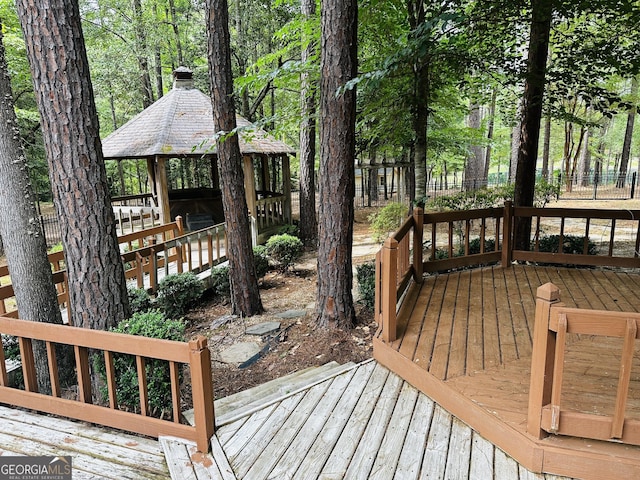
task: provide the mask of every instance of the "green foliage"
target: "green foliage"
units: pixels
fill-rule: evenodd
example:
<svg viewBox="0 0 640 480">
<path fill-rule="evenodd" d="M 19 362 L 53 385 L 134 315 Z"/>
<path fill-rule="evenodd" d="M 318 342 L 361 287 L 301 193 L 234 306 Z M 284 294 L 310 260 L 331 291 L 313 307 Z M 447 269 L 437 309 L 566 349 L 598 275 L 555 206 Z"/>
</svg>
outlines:
<svg viewBox="0 0 640 480">
<path fill-rule="evenodd" d="M 369 310 L 373 310 L 375 303 L 375 263 L 374 261 L 361 264 L 356 266 L 357 279 L 358 283 L 358 290 L 361 301 Z"/>
<path fill-rule="evenodd" d="M 10 335 L 0 334 L 1 338 L 2 347 L 4 350 L 5 359 L 16 360 L 20 358 L 20 351 L 19 347 L 18 338 Z"/>
<path fill-rule="evenodd" d="M 301 256 L 303 252 L 303 245 L 300 239 L 291 235 L 283 234 L 285 235 L 277 235 L 270 237 L 266 244 L 266 251 L 270 259 L 276 263 L 283 272 L 286 272 Z"/>
<path fill-rule="evenodd" d="M 136 313 L 129 319 L 121 322 L 113 331 L 119 333 L 176 341 L 184 341 L 185 333 L 185 324 L 180 320 L 169 320 L 158 308 L 143 312 Z M 148 390 L 149 404 L 152 414 L 159 416 L 172 415 L 170 371 L 168 362 L 157 360 L 147 360 L 145 367 Z M 117 401 L 120 408 L 139 412 L 140 406 L 138 378 L 135 359 L 133 356 L 115 353 L 114 361 Z M 104 380 L 106 376 L 106 371 L 103 356 L 95 355 L 94 360 L 95 368 Z M 104 400 L 109 395 L 106 385 L 100 389 Z"/>
<path fill-rule="evenodd" d="M 389 203 L 378 212 L 370 215 L 368 219 L 371 223 L 371 229 L 373 233 L 373 239 L 377 242 L 382 242 L 401 225 L 407 215 L 407 206 L 403 204 L 393 202 L 395 203 Z"/>
<path fill-rule="evenodd" d="M 469 254 L 474 255 L 472 254 L 477 254 L 481 253 L 480 237 L 469 240 Z M 484 247 L 484 252 L 486 253 L 491 252 L 495 250 L 495 240 L 492 238 L 485 238 Z M 462 245 L 460 249 L 460 254 L 463 255 L 464 253 L 464 249 Z"/>
<path fill-rule="evenodd" d="M 558 199 L 560 195 L 561 187 L 559 183 L 554 184 L 549 182 L 543 178 L 538 178 L 535 185 L 534 196 L 534 206 L 538 208 L 542 208 L 552 201 Z"/>
<path fill-rule="evenodd" d="M 226 266 L 218 267 L 214 266 L 211 271 L 211 287 L 213 292 L 216 297 L 221 298 L 230 298 L 230 288 L 229 267 L 225 265 Z"/>
<path fill-rule="evenodd" d="M 564 235 L 562 245 L 562 253 L 567 254 L 583 254 L 585 238 L 584 236 L 568 235 Z M 539 251 L 541 252 L 558 253 L 558 249 L 560 244 L 560 239 L 559 235 L 547 235 L 539 238 Z M 598 249 L 595 243 L 588 239 L 588 244 L 587 255 L 597 255 Z M 532 249 L 535 247 L 532 243 Z"/>
<path fill-rule="evenodd" d="M 297 225 L 293 224 L 286 224 L 281 227 L 278 231 L 279 236 L 280 235 L 285 235 L 283 234 L 299 237 L 299 229 Z"/>
<path fill-rule="evenodd" d="M 163 310 L 165 315 L 169 318 L 179 318 L 185 314 L 189 306 L 199 299 L 204 291 L 204 287 L 202 282 L 196 275 L 191 272 L 172 274 L 165 277 L 159 282 L 156 301 L 157 305 Z"/>
<path fill-rule="evenodd" d="M 48 254 L 55 253 L 62 251 L 63 251 L 63 244 L 60 242 L 57 243 L 48 249 Z"/>
<path fill-rule="evenodd" d="M 266 246 L 263 245 L 259 245 L 253 248 L 254 261 L 256 272 L 257 278 L 263 278 L 269 270 L 269 265 L 268 254 Z"/>
<path fill-rule="evenodd" d="M 128 295 L 129 302 L 131 309 L 132 313 L 142 312 L 148 310 L 152 307 L 152 301 L 151 297 L 148 292 L 144 288 L 140 288 L 128 287 L 127 291 Z"/>
</svg>

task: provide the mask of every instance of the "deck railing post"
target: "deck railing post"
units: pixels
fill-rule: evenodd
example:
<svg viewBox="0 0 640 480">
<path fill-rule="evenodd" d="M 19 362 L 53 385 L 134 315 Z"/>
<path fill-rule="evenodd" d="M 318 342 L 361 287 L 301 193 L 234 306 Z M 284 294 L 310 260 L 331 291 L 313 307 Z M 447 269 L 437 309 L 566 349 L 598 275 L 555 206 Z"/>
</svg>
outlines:
<svg viewBox="0 0 640 480">
<path fill-rule="evenodd" d="M 512 230 L 514 210 L 512 202 L 506 201 L 504 207 L 502 241 L 502 254 L 501 263 L 503 268 L 507 268 L 511 266 L 512 258 Z"/>
<path fill-rule="evenodd" d="M 213 386 L 212 377 L 210 352 L 207 344 L 207 340 L 204 336 L 199 336 L 189 340 L 190 354 L 190 369 L 192 388 L 192 393 L 196 434 L 196 442 L 198 451 L 207 452 L 210 450 L 210 442 L 215 430 Z"/>
<path fill-rule="evenodd" d="M 422 208 L 416 208 L 413 212 L 413 219 L 414 223 L 413 234 L 413 278 L 416 283 L 422 283 L 423 271 L 423 236 L 424 212 Z"/>
<path fill-rule="evenodd" d="M 384 342 L 393 342 L 396 338 L 396 328 L 397 280 L 397 269 L 398 243 L 395 239 L 390 237 L 385 242 L 382 249 L 381 296 L 382 336 Z"/>
<path fill-rule="evenodd" d="M 555 352 L 556 335 L 549 328 L 552 306 L 560 302 L 560 291 L 553 283 L 547 283 L 537 288 L 537 293 L 531 370 L 528 411 L 527 420 L 527 429 L 528 433 L 539 439 L 547 435 L 541 428 L 541 422 L 542 408 L 551 401 L 551 397 Z"/>
</svg>

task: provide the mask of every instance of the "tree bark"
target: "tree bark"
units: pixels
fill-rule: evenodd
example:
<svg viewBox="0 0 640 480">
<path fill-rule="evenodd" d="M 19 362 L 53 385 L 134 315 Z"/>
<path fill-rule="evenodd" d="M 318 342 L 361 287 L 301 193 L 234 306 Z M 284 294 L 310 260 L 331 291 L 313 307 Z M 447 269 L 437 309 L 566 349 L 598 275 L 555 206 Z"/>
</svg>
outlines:
<svg viewBox="0 0 640 480">
<path fill-rule="evenodd" d="M 217 141 L 217 152 L 219 173 L 226 226 L 232 308 L 234 313 L 250 316 L 263 312 L 253 256 L 244 184 L 243 159 L 239 147 L 238 134 L 232 133 L 236 128 L 236 122 L 228 22 L 228 5 L 226 0 L 207 0 L 208 52 L 214 126 L 217 132 L 225 133 Z"/>
<path fill-rule="evenodd" d="M 551 177 L 553 173 L 549 167 L 550 148 L 551 126 L 551 117 L 547 116 L 545 119 L 544 131 L 543 144 L 543 149 L 542 178 L 548 181 L 551 181 Z"/>
<path fill-rule="evenodd" d="M 635 119 L 638 110 L 635 104 L 635 100 L 638 90 L 638 78 L 632 78 L 631 95 L 633 99 L 634 105 L 628 112 L 622 154 L 621 153 L 620 167 L 618 171 L 616 186 L 618 188 L 624 188 L 626 181 L 627 171 L 628 171 L 631 148 Z"/>
<path fill-rule="evenodd" d="M 469 154 L 466 159 L 464 183 L 463 187 L 467 191 L 478 189 L 486 184 L 483 180 L 484 165 L 483 158 L 483 150 L 482 146 L 473 144 L 469 146 Z M 476 102 L 471 102 L 467 119 L 467 125 L 469 129 L 480 130 L 481 126 L 481 112 L 480 107 Z"/>
<path fill-rule="evenodd" d="M 69 286 L 69 299 L 73 325 L 104 330 L 131 316 L 129 306 L 123 266 L 120 255 L 101 145 L 98 120 L 93 94 L 78 5 L 75 0 L 19 0 L 17 4 L 42 123 L 43 135 L 55 205 L 60 222 Z"/>
<path fill-rule="evenodd" d="M 300 218 L 299 225 L 301 239 L 306 247 L 316 248 L 318 239 L 318 226 L 316 214 L 315 162 L 316 150 L 316 87 L 311 80 L 310 73 L 306 71 L 301 74 L 301 109 L 300 148 Z M 315 16 L 315 0 L 301 0 L 302 13 L 307 19 Z M 313 55 L 314 47 L 310 41 L 303 50 L 301 59 L 303 64 Z"/>
<path fill-rule="evenodd" d="M 496 104 L 497 98 L 497 88 L 493 88 L 488 115 L 487 138 L 487 145 L 485 153 L 483 175 L 486 184 L 488 184 L 488 179 L 491 161 L 492 145 L 494 133 L 495 115 Z"/>
<path fill-rule="evenodd" d="M 539 135 L 544 95 L 546 68 L 552 13 L 552 0 L 532 0 L 532 14 L 526 76 L 523 101 L 523 115 L 515 183 L 514 202 L 515 206 L 532 206 L 534 198 L 535 180 Z M 520 218 L 515 223 L 515 245 L 517 249 L 528 250 L 530 245 L 531 218 Z"/>
<path fill-rule="evenodd" d="M 147 46 L 146 31 L 143 22 L 143 16 L 141 0 L 133 0 L 134 16 L 135 21 L 136 51 L 136 55 L 140 72 L 141 89 L 143 108 L 146 108 L 154 102 L 154 97 L 149 68 L 149 64 L 147 54 Z"/>
<path fill-rule="evenodd" d="M 320 193 L 319 225 L 318 276 L 316 315 L 318 326 L 352 327 L 355 317 L 352 293 L 353 282 L 352 265 L 352 252 L 355 182 L 354 174 L 356 94 L 355 90 L 341 90 L 347 82 L 357 76 L 357 0 L 328 0 L 322 3 L 321 16 L 321 79 L 320 84 L 321 130 Z"/>
<path fill-rule="evenodd" d="M 53 281 L 51 269 L 47 256 L 46 241 L 41 228 L 35 202 L 35 196 L 29 178 L 26 158 L 19 140 L 20 134 L 14 107 L 10 80 L 5 59 L 5 53 L 0 30 L 0 235 L 4 240 L 7 262 L 18 308 L 21 319 L 49 323 L 62 324 L 61 314 Z M 46 349 L 44 343 L 36 342 L 34 348 L 39 392 L 49 394 L 51 390 Z M 65 381 L 72 372 L 70 350 L 59 349 L 57 357 L 61 375 Z M 0 242 L 0 253 L 4 243 Z"/>
</svg>

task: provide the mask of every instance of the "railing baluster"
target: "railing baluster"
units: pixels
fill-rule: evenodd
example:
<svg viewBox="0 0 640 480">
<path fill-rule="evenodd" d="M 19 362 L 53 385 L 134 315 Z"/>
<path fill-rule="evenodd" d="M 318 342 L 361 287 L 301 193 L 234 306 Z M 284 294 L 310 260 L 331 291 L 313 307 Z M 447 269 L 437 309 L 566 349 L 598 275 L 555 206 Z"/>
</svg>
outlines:
<svg viewBox="0 0 640 480">
<path fill-rule="evenodd" d="M 192 383 L 192 392 L 194 412 L 194 416 L 196 428 L 196 441 L 198 450 L 205 452 L 209 450 L 209 442 L 214 432 L 214 404 L 211 371 L 211 362 L 210 351 L 207 345 L 207 339 L 204 337 L 193 338 L 189 343 L 190 351 L 190 372 Z"/>
<path fill-rule="evenodd" d="M 110 408 L 115 409 L 117 408 L 116 379 L 115 381 L 116 374 L 114 366 L 114 361 L 113 352 L 106 350 L 104 352 L 104 356 L 106 375 L 106 380 L 108 392 L 109 402 Z"/>
<path fill-rule="evenodd" d="M 87 348 L 75 345 L 74 348 L 76 367 L 78 386 L 78 391 L 79 401 L 90 404 L 92 401 L 91 382 L 89 366 L 89 357 Z"/>
<path fill-rule="evenodd" d="M 611 438 L 616 439 L 621 439 L 623 434 L 624 421 L 633 361 L 635 341 L 637 333 L 637 322 L 633 319 L 628 319 L 626 323 L 626 330 L 623 347 L 617 392 L 611 434 Z"/>
<path fill-rule="evenodd" d="M 56 397 L 60 397 L 61 395 L 58 370 L 56 357 L 55 346 L 52 342 L 46 342 L 46 347 L 50 380 L 51 385 L 52 395 Z"/>
<path fill-rule="evenodd" d="M 1 340 L 0 343 L 0 386 L 8 386 L 8 377 L 6 369 L 4 349 Z"/>
<path fill-rule="evenodd" d="M 139 390 L 140 405 L 141 411 L 141 415 L 145 416 L 149 416 L 148 390 L 147 381 L 146 371 L 145 358 L 137 354 L 136 359 L 136 366 Z"/>
<path fill-rule="evenodd" d="M 610 236 L 608 254 L 609 257 L 612 257 L 613 255 L 614 238 L 616 225 L 616 218 L 612 219 L 612 220 Z"/>
<path fill-rule="evenodd" d="M 25 390 L 29 392 L 38 392 L 37 376 L 36 373 L 34 355 L 32 342 L 30 338 L 19 337 L 19 344 L 23 373 Z"/>
<path fill-rule="evenodd" d="M 179 367 L 176 362 L 169 362 L 172 401 L 173 421 L 176 423 L 180 423 L 181 410 L 180 399 L 180 384 Z"/>
<path fill-rule="evenodd" d="M 551 405 L 551 425 L 549 429 L 551 433 L 557 433 L 560 421 L 560 405 L 564 372 L 564 363 L 567 329 L 568 329 L 567 318 L 565 314 L 560 314 L 558 318 L 558 328 L 556 340 L 553 378 L 552 382 Z"/>
</svg>

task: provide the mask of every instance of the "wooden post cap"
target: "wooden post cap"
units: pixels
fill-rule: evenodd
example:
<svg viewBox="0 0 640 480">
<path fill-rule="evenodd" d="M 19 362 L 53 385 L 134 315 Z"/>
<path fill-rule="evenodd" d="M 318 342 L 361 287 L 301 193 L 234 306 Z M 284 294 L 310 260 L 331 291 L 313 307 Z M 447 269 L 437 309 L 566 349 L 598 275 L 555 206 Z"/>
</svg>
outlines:
<svg viewBox="0 0 640 480">
<path fill-rule="evenodd" d="M 549 282 L 537 288 L 537 298 L 551 302 L 558 301 L 560 300 L 560 289 L 554 284 Z"/>
</svg>

